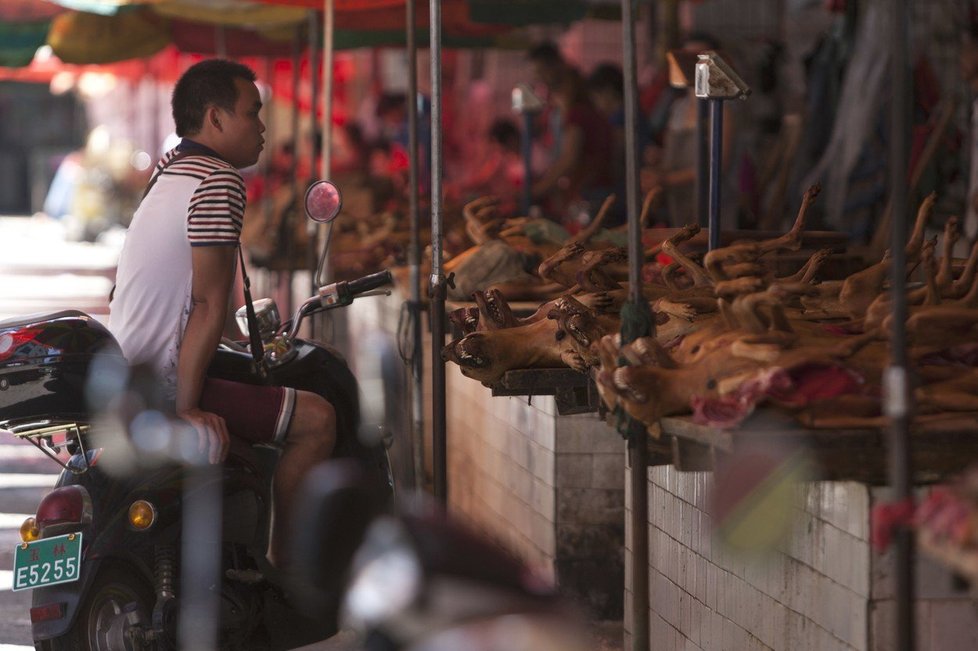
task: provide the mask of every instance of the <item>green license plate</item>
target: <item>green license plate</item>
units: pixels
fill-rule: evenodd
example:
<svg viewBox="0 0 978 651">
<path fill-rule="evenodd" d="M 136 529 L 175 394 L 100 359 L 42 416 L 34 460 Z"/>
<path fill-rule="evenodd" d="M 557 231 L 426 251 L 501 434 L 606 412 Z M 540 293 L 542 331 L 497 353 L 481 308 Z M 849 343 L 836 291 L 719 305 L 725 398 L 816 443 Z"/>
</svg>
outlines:
<svg viewBox="0 0 978 651">
<path fill-rule="evenodd" d="M 50 585 L 73 582 L 79 578 L 82 547 L 82 533 L 75 533 L 35 541 L 19 545 L 15 548 L 12 591 L 30 589 Z"/>
</svg>

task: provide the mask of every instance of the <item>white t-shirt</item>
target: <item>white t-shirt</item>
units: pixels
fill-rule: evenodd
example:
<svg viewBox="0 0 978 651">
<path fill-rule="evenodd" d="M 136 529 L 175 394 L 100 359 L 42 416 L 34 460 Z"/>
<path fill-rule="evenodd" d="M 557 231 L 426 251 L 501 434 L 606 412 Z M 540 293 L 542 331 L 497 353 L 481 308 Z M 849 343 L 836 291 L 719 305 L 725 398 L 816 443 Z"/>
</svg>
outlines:
<svg viewBox="0 0 978 651">
<path fill-rule="evenodd" d="M 179 348 L 191 309 L 192 265 L 191 246 L 238 246 L 246 200 L 245 186 L 240 173 L 228 163 L 203 149 L 165 166 L 178 153 L 179 147 L 164 155 L 154 173 L 157 180 L 136 211 L 130 225 L 118 265 L 115 291 L 110 306 L 109 328 L 118 341 L 129 364 L 149 364 L 162 378 L 167 395 L 172 398 L 176 393 L 176 373 Z"/>
</svg>

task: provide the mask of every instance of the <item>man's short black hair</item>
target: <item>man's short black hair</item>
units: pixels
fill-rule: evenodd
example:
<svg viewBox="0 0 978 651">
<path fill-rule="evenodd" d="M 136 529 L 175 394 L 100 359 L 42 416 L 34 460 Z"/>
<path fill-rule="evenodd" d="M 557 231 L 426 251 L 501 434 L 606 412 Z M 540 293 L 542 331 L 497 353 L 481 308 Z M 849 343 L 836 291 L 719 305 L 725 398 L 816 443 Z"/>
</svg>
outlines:
<svg viewBox="0 0 978 651">
<path fill-rule="evenodd" d="M 208 59 L 191 66 L 181 77 L 174 88 L 171 100 L 172 112 L 176 128 L 176 134 L 181 137 L 194 135 L 202 129 L 205 111 L 209 105 L 215 105 L 233 113 L 238 97 L 238 92 L 234 80 L 238 78 L 252 82 L 256 82 L 256 74 L 249 67 L 233 61 L 222 59 Z"/>
</svg>

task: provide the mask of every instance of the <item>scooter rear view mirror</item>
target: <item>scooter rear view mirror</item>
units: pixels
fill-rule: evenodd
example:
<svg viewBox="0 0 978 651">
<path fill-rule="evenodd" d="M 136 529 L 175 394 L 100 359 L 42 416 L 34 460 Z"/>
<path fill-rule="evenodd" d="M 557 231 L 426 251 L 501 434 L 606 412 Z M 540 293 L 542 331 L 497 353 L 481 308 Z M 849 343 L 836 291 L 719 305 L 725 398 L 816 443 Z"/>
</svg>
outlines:
<svg viewBox="0 0 978 651">
<path fill-rule="evenodd" d="M 310 185 L 306 192 L 304 204 L 306 213 L 311 220 L 321 223 L 328 223 L 334 220 L 339 214 L 342 204 L 342 198 L 338 187 L 329 181 L 321 180 Z"/>
</svg>

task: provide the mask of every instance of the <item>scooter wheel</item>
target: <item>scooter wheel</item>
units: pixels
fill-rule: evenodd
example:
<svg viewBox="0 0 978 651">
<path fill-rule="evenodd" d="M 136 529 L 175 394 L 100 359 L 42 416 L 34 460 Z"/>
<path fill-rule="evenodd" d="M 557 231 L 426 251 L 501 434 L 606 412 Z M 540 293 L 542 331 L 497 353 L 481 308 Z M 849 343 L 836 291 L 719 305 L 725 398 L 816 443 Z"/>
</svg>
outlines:
<svg viewBox="0 0 978 651">
<path fill-rule="evenodd" d="M 150 627 L 154 596 L 153 587 L 137 573 L 122 564 L 106 564 L 101 568 L 90 589 L 80 606 L 74 623 L 68 634 L 56 639 L 35 642 L 36 651 L 143 651 L 152 648 L 149 644 L 135 646 L 129 631 L 135 626 Z"/>
</svg>

